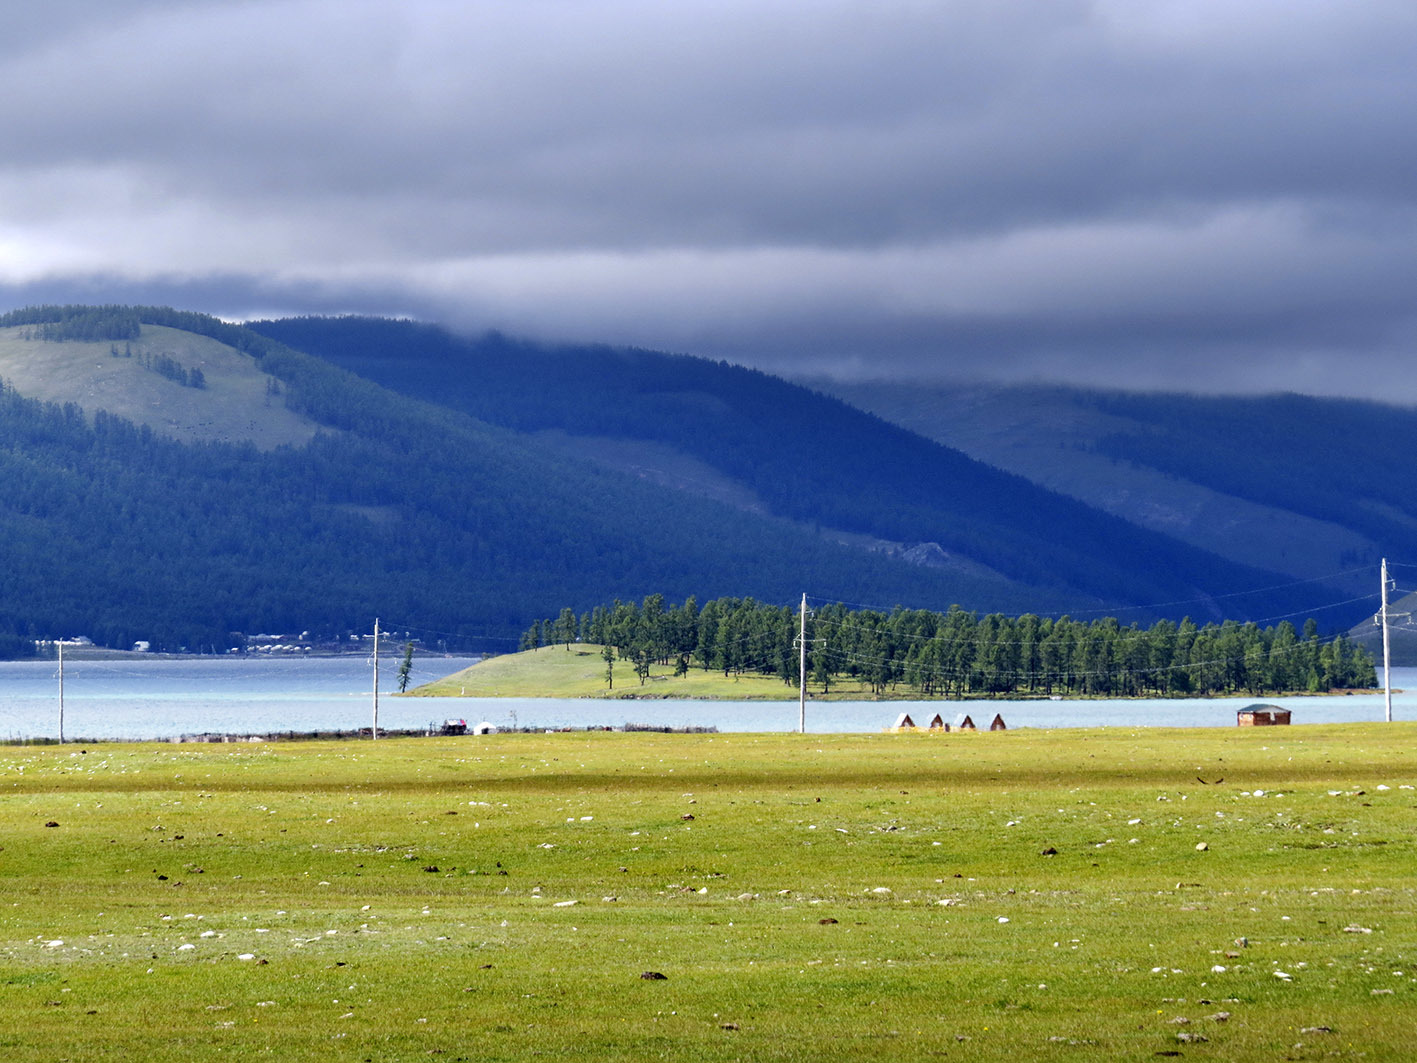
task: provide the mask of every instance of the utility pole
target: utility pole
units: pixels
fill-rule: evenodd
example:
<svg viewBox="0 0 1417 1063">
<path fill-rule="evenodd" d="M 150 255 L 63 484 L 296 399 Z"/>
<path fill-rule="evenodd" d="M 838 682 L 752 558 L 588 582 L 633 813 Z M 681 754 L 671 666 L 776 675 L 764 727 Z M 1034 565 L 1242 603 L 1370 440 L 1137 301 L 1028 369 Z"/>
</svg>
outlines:
<svg viewBox="0 0 1417 1063">
<path fill-rule="evenodd" d="M 1388 596 L 1389 582 L 1386 558 L 1382 558 L 1381 571 L 1382 592 L 1381 597 L 1381 618 L 1384 670 L 1385 702 L 1385 722 L 1392 722 L 1392 699 L 1388 620 Z"/>
<path fill-rule="evenodd" d="M 57 643 L 58 653 L 58 669 L 59 691 L 58 714 L 58 741 L 60 745 L 64 744 L 64 655 L 64 644 L 60 639 Z"/>
<path fill-rule="evenodd" d="M 373 715 L 371 736 L 373 740 L 377 740 L 378 736 L 379 690 L 379 642 L 380 634 L 378 617 L 374 623 L 373 672 Z"/>
<path fill-rule="evenodd" d="M 799 649 L 800 653 L 799 662 L 799 733 L 805 733 L 806 668 L 807 650 L 806 633 L 807 597 L 804 591 L 802 596 L 800 612 Z"/>
</svg>

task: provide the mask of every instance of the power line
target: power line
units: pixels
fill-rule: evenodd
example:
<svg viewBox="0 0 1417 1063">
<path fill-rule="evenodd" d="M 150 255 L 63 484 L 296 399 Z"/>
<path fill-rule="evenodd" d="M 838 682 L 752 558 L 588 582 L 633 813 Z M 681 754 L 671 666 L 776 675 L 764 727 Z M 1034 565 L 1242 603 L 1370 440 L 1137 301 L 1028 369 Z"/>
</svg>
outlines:
<svg viewBox="0 0 1417 1063">
<path fill-rule="evenodd" d="M 1307 578 L 1251 589 L 1170 601 L 1072 610 L 1047 615 L 1054 620 L 1063 616 L 1080 616 L 1121 612 L 1152 611 L 1184 605 L 1210 603 L 1233 598 L 1254 596 L 1311 584 L 1321 584 L 1371 572 L 1374 566 L 1366 565 L 1321 576 Z M 905 607 L 900 602 L 887 606 L 809 596 L 810 600 L 823 604 L 838 604 L 857 609 L 889 613 Z M 1026 615 L 1046 615 L 1031 612 L 1009 613 L 999 611 L 997 615 L 1009 616 L 1016 619 Z M 1405 567 L 1417 569 L 1417 564 Z"/>
</svg>

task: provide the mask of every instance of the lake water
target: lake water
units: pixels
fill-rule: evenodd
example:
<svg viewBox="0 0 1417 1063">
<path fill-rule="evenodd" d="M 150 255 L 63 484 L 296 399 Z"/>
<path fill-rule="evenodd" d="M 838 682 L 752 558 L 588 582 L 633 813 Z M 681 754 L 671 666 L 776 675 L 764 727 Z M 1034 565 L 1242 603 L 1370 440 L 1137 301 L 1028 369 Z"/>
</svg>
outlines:
<svg viewBox="0 0 1417 1063">
<path fill-rule="evenodd" d="M 66 662 L 64 735 L 69 738 L 168 738 L 207 732 L 234 734 L 358 729 L 372 720 L 372 662 L 366 657 L 327 658 L 204 658 Z M 667 700 L 395 698 L 397 660 L 381 661 L 380 727 L 417 730 L 452 717 L 504 727 L 559 728 L 635 724 L 714 727 L 723 732 L 796 731 L 798 703 Z M 999 713 L 1010 728 L 1125 726 L 1234 726 L 1236 710 L 1252 699 L 914 702 L 808 702 L 806 716 L 808 732 L 880 732 L 906 711 L 921 725 L 938 712 L 949 722 L 966 712 L 983 728 Z M 0 738 L 29 739 L 55 736 L 58 728 L 58 676 L 56 662 L 0 662 Z M 1261 699 L 1292 709 L 1295 724 L 1376 721 L 1385 718 L 1382 694 Z M 1393 719 L 1417 721 L 1417 669 L 1393 669 L 1394 688 Z M 428 682 L 473 663 L 463 658 L 415 658 L 414 683 Z"/>
</svg>

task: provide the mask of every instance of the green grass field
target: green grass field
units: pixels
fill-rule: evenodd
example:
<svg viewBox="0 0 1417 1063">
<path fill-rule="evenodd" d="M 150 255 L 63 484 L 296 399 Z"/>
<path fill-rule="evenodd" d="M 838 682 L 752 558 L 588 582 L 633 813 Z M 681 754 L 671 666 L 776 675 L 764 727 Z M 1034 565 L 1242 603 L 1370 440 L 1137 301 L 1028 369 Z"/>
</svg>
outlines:
<svg viewBox="0 0 1417 1063">
<path fill-rule="evenodd" d="M 0 748 L 0 1057 L 7 1061 L 123 1059 L 523 1060 L 551 1054 L 570 1059 L 818 1060 L 1409 1059 L 1417 1023 L 1416 726 L 1398 724 L 1257 729 L 1019 731 L 969 735 L 681 735 L 578 733 L 323 743 Z"/>
</svg>

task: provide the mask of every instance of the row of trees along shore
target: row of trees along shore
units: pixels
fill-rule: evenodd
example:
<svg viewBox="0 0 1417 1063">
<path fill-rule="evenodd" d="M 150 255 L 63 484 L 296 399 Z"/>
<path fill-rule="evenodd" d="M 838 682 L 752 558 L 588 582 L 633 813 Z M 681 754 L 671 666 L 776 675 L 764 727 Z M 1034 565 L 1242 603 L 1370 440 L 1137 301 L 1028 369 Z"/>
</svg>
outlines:
<svg viewBox="0 0 1417 1063">
<path fill-rule="evenodd" d="M 1179 696 L 1369 688 L 1377 684 L 1373 659 L 1365 649 L 1342 636 L 1322 640 L 1312 618 L 1298 632 L 1288 620 L 1270 628 L 1236 621 L 1204 624 L 1160 620 L 1147 629 L 1108 618 L 1089 621 L 1033 616 L 978 615 L 953 605 L 947 613 L 899 608 L 886 612 L 833 605 L 812 609 L 806 623 L 809 685 L 825 692 L 845 680 L 866 683 L 876 695 L 905 688 L 923 696 L 960 697 L 970 695 Z M 724 673 L 776 676 L 795 686 L 799 673 L 799 611 L 746 598 L 718 598 L 699 605 L 694 597 L 672 607 L 657 593 L 638 603 L 617 601 L 579 616 L 568 606 L 556 618 L 536 621 L 521 639 L 522 650 L 584 642 L 609 647 L 645 682 L 652 665 L 673 666 L 679 676 L 695 667 Z"/>
</svg>

